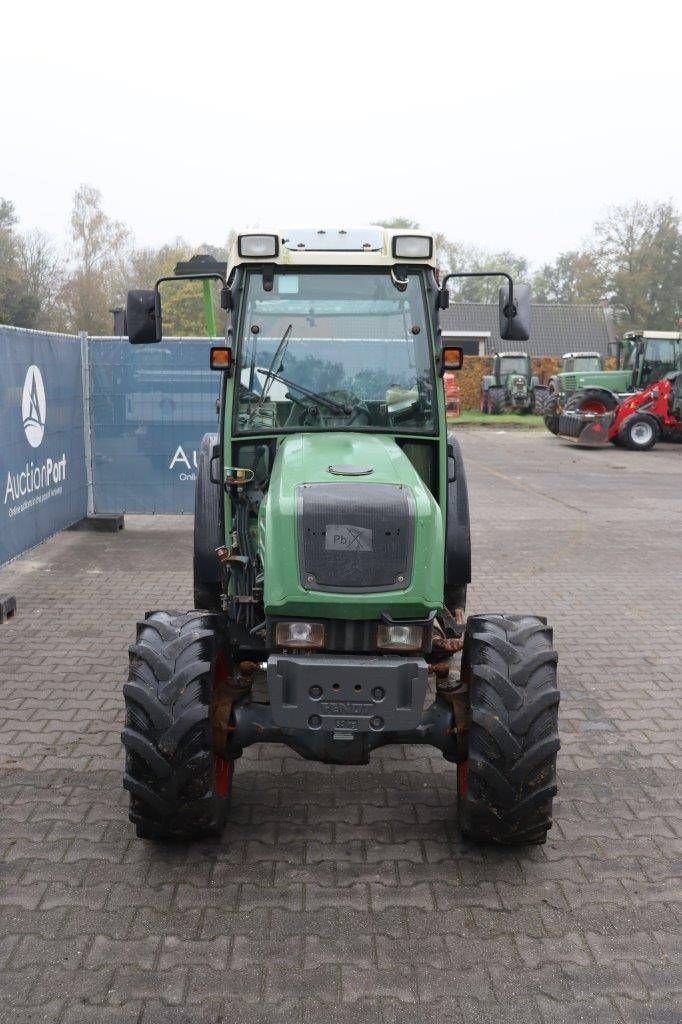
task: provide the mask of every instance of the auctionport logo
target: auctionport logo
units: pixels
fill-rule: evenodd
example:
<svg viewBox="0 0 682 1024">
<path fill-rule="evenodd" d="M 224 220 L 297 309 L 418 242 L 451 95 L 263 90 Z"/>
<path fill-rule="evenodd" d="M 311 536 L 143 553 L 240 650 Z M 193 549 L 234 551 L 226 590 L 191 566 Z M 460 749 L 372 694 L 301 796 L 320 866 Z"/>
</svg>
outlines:
<svg viewBox="0 0 682 1024">
<path fill-rule="evenodd" d="M 23 425 L 27 440 L 33 449 L 39 447 L 44 437 L 46 410 L 46 399 L 43 379 L 40 369 L 35 365 L 30 365 L 27 371 L 23 387 L 22 402 L 22 411 Z"/>
<path fill-rule="evenodd" d="M 42 462 L 26 461 L 24 465 L 8 472 L 5 484 L 3 505 L 8 506 L 7 513 L 10 519 L 62 493 L 67 474 L 68 463 L 66 453 L 62 452 L 60 456 L 48 457 Z M 41 444 L 45 435 L 46 412 L 46 395 L 42 374 L 38 366 L 31 364 L 27 370 L 22 393 L 21 410 L 24 431 L 29 445 L 36 450 Z"/>
</svg>

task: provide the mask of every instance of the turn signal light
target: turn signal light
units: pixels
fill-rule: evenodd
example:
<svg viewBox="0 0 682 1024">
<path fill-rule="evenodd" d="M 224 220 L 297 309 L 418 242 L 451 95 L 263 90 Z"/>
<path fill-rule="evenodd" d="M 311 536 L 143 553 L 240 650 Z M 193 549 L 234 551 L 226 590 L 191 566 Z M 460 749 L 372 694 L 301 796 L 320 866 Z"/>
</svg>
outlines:
<svg viewBox="0 0 682 1024">
<path fill-rule="evenodd" d="M 377 637 L 377 647 L 383 650 L 404 651 L 413 651 L 420 650 L 423 645 L 424 630 L 422 626 L 410 624 L 382 624 L 378 626 Z"/>
<path fill-rule="evenodd" d="M 325 640 L 325 628 L 322 623 L 300 622 L 281 622 L 277 623 L 275 634 L 275 641 L 278 646 L 298 649 L 323 648 Z"/>
<path fill-rule="evenodd" d="M 214 370 L 230 370 L 232 365 L 232 351 L 230 347 L 212 347 L 210 351 L 210 367 Z"/>
<path fill-rule="evenodd" d="M 442 368 L 443 372 L 450 372 L 460 370 L 463 364 L 463 348 L 456 346 L 450 346 L 442 348 Z"/>
</svg>

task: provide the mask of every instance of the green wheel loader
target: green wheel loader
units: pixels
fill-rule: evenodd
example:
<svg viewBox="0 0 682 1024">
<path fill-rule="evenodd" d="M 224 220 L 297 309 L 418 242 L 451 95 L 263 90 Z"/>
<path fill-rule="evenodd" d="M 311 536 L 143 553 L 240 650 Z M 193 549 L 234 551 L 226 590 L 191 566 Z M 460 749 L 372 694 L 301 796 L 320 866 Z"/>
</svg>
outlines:
<svg viewBox="0 0 682 1024">
<path fill-rule="evenodd" d="M 556 779 L 558 693 L 552 631 L 541 616 L 496 613 L 465 618 L 467 585 L 472 580 L 466 472 L 458 443 L 446 433 L 443 373 L 461 368 L 462 352 L 441 339 L 439 316 L 449 303 L 448 277 L 438 282 L 430 235 L 368 227 L 343 231 L 293 231 L 239 234 L 225 265 L 201 257 L 179 267 L 181 279 L 218 280 L 227 322 L 224 342 L 211 349 L 211 366 L 220 374 L 220 426 L 201 443 L 196 492 L 194 572 L 195 610 L 148 612 L 138 624 L 125 687 L 125 784 L 138 836 L 162 840 L 220 834 L 227 824 L 234 766 L 246 748 L 260 742 L 285 744 L 306 758 L 334 764 L 367 764 L 374 749 L 386 744 L 426 744 L 439 748 L 456 773 L 460 829 L 475 842 L 542 843 L 551 825 Z M 127 330 L 131 343 L 154 343 L 162 338 L 161 279 L 153 290 L 128 293 Z M 524 341 L 529 331 L 529 292 L 500 271 L 500 331 L 506 340 Z"/>
</svg>

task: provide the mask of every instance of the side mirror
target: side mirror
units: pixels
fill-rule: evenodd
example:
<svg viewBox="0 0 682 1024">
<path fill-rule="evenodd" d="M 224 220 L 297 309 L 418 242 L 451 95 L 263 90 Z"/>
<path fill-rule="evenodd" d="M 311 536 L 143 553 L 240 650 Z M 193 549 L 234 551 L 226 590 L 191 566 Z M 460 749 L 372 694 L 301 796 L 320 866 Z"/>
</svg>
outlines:
<svg viewBox="0 0 682 1024">
<path fill-rule="evenodd" d="M 527 341 L 530 336 L 530 286 L 522 284 L 513 286 L 513 306 L 509 302 L 509 285 L 504 285 L 499 289 L 499 326 L 501 339 L 505 341 Z"/>
<path fill-rule="evenodd" d="M 161 306 L 158 291 L 152 290 L 130 290 L 127 296 L 126 315 L 127 331 L 129 342 L 133 344 L 142 344 L 160 342 L 162 335 Z"/>
</svg>

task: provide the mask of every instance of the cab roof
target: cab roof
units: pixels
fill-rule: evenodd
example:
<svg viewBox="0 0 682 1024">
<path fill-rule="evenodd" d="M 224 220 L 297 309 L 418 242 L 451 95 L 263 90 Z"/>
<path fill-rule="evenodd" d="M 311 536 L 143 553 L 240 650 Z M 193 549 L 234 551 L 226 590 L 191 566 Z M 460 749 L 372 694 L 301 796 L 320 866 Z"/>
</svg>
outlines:
<svg viewBox="0 0 682 1024">
<path fill-rule="evenodd" d="M 423 265 L 436 268 L 433 236 L 428 232 L 371 225 L 366 227 L 346 228 L 328 228 L 254 229 L 239 231 L 231 247 L 228 258 L 228 275 L 236 265 L 261 264 L 266 263 L 287 266 L 391 266 L 398 264 Z M 278 254 L 273 257 L 246 257 L 239 254 L 238 240 L 245 235 L 275 235 L 278 240 Z M 404 258 L 393 256 L 393 238 L 411 236 L 431 239 L 431 256 Z"/>
</svg>

